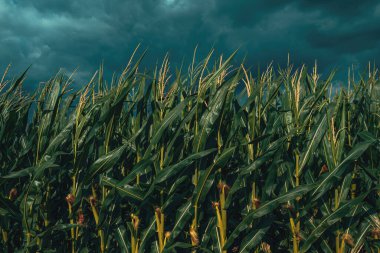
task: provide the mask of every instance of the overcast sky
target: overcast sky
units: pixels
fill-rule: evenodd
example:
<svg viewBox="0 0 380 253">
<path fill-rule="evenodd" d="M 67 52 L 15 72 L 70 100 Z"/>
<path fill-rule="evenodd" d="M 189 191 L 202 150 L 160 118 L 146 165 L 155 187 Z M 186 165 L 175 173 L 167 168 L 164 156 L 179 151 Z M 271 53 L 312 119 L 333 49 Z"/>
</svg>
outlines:
<svg viewBox="0 0 380 253">
<path fill-rule="evenodd" d="M 380 61 L 380 1 L 326 0 L 311 1 L 307 0 L 290 1 L 278 0 L 247 1 L 239 0 L 67 0 L 62 1 L 42 0 L 0 0 L 0 73 L 5 69 L 8 63 L 12 63 L 14 73 L 19 73 L 32 63 L 28 78 L 31 84 L 46 80 L 62 67 L 69 72 L 78 67 L 77 79 L 78 83 L 89 80 L 101 61 L 104 61 L 106 71 L 111 74 L 115 71 L 120 71 L 127 63 L 131 53 L 138 43 L 149 49 L 144 65 L 154 67 L 156 60 L 161 60 L 168 50 L 173 66 L 190 60 L 194 47 L 198 44 L 200 58 L 204 57 L 210 48 L 214 47 L 217 53 L 228 54 L 240 47 L 238 60 L 246 56 L 248 66 L 265 66 L 272 61 L 276 64 L 285 64 L 288 52 L 296 64 L 303 62 L 310 65 L 317 60 L 322 71 L 335 67 L 339 68 L 342 76 L 346 75 L 347 67 L 353 64 L 364 69 L 369 61 Z"/>
</svg>

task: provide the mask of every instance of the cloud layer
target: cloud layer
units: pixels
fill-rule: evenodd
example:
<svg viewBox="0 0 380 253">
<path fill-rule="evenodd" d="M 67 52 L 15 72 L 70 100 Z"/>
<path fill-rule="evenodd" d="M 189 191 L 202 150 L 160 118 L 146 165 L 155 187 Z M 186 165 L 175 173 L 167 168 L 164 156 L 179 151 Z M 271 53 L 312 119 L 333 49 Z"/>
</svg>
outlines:
<svg viewBox="0 0 380 253">
<path fill-rule="evenodd" d="M 139 1 L 105 0 L 69 0 L 61 1 L 39 0 L 0 0 L 0 68 L 4 70 L 8 63 L 12 63 L 15 72 L 20 72 L 32 63 L 33 65 L 28 77 L 34 82 L 46 80 L 61 68 L 71 71 L 79 67 L 76 78 L 81 82 L 89 79 L 103 59 L 107 72 L 119 71 L 125 66 L 131 53 L 138 43 L 142 43 L 142 48 L 148 48 L 148 54 L 145 60 L 145 65 L 153 67 L 168 51 L 173 65 L 191 60 L 194 47 L 198 45 L 200 57 L 205 55 L 212 46 L 218 53 L 228 54 L 240 47 L 238 58 L 246 57 L 248 64 L 265 66 L 272 61 L 276 64 L 285 64 L 289 52 L 294 62 L 312 64 L 316 59 L 324 69 L 339 67 L 343 73 L 353 63 L 359 67 L 380 59 L 380 3 L 376 1 L 363 0 L 358 3 L 352 0 L 326 1 L 312 1 L 304 0 L 292 1 L 270 0 L 263 1 L 225 0 L 152 0 Z"/>
</svg>

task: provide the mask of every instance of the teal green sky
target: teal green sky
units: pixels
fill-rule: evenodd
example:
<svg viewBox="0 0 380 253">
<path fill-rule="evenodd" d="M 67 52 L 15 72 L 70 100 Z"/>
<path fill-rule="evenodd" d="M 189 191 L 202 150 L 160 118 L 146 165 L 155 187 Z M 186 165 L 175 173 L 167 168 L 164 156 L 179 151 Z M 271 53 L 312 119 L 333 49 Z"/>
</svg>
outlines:
<svg viewBox="0 0 380 253">
<path fill-rule="evenodd" d="M 8 63 L 12 63 L 14 73 L 19 73 L 32 63 L 32 67 L 28 77 L 30 85 L 34 85 L 49 78 L 61 68 L 69 72 L 79 67 L 76 76 L 77 84 L 80 85 L 91 77 L 101 61 L 104 61 L 106 72 L 120 71 L 126 64 L 131 53 L 138 43 L 149 50 L 143 64 L 152 68 L 168 51 L 174 68 L 183 61 L 187 62 L 191 60 L 193 50 L 197 44 L 199 58 L 203 58 L 212 46 L 218 53 L 228 54 L 240 47 L 236 64 L 246 55 L 246 64 L 255 67 L 259 65 L 264 67 L 271 62 L 282 65 L 286 64 L 288 52 L 296 64 L 305 63 L 311 66 L 316 59 L 322 72 L 335 67 L 339 68 L 341 77 L 345 76 L 348 67 L 353 65 L 359 69 L 365 68 L 369 61 L 378 61 L 380 57 L 380 2 L 365 0 L 310 1 L 304 0 L 292 1 L 270 0 L 263 1 L 223 0 L 142 0 L 136 1 L 126 0 L 68 0 L 62 1 L 40 0 L 0 0 L 0 69 L 5 69 Z"/>
</svg>

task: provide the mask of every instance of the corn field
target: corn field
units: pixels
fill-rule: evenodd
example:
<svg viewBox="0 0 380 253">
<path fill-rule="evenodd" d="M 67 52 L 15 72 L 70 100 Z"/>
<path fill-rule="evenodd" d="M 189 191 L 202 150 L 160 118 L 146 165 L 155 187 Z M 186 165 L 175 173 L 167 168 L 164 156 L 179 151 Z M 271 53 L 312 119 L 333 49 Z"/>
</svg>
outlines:
<svg viewBox="0 0 380 253">
<path fill-rule="evenodd" d="M 33 92 L 26 92 L 22 86 L 27 76 L 27 71 L 17 78 L 8 79 L 7 68 L 0 82 L 0 252 L 129 252 L 294 252 L 380 252 L 380 183 L 380 85 L 378 69 L 370 68 L 360 75 L 350 72 L 343 88 L 334 89 L 334 70 L 326 76 L 320 75 L 316 65 L 309 69 L 304 65 L 297 68 L 290 64 L 281 69 L 270 65 L 263 71 L 257 71 L 242 65 L 233 65 L 235 53 L 228 57 L 214 56 L 213 50 L 202 61 L 196 61 L 196 51 L 189 66 L 178 68 L 171 66 L 168 57 L 150 71 L 141 71 L 141 62 L 145 54 L 136 48 L 125 69 L 108 81 L 104 78 L 102 64 L 87 84 L 78 89 L 73 88 L 74 77 L 59 73 Z"/>
</svg>

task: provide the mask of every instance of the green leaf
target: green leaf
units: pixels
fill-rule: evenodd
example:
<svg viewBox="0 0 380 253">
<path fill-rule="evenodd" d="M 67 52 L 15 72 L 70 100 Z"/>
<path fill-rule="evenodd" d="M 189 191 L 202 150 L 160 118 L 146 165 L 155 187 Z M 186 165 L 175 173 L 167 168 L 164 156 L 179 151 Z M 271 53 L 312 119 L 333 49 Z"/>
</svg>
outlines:
<svg viewBox="0 0 380 253">
<path fill-rule="evenodd" d="M 150 143 L 148 148 L 144 155 L 144 158 L 147 158 L 150 154 L 150 153 L 153 148 L 160 140 L 164 132 L 168 127 L 168 126 L 176 120 L 181 114 L 187 104 L 187 99 L 185 99 L 173 109 L 168 113 L 167 113 L 165 117 L 160 124 L 158 128 L 150 140 Z"/>
<path fill-rule="evenodd" d="M 84 181 L 85 184 L 89 184 L 94 177 L 110 169 L 118 163 L 123 156 L 127 148 L 130 147 L 130 143 L 127 143 L 122 146 L 113 150 L 97 159 L 91 166 L 88 171 Z"/>
<path fill-rule="evenodd" d="M 194 208 L 192 208 L 191 201 L 189 201 L 186 203 L 178 209 L 176 216 L 175 223 L 171 231 L 170 239 L 169 240 L 165 246 L 164 252 L 170 249 L 169 245 L 170 246 L 174 243 L 176 239 L 183 230 L 188 223 L 188 222 L 191 218 L 193 216 Z"/>
<path fill-rule="evenodd" d="M 300 252 L 307 252 L 315 241 L 318 240 L 327 229 L 337 222 L 350 213 L 350 211 L 357 207 L 357 205 L 361 203 L 367 194 L 364 194 L 354 199 L 341 206 L 336 210 L 329 215 L 324 218 L 310 234 L 303 244 L 300 250 Z"/>
<path fill-rule="evenodd" d="M 263 238 L 268 230 L 270 229 L 273 220 L 267 219 L 262 222 L 260 222 L 256 228 L 254 228 L 252 232 L 251 232 L 243 239 L 241 244 L 239 250 L 240 253 L 247 253 L 252 252 L 253 248 L 257 246 L 256 245 L 260 243 Z"/>
<path fill-rule="evenodd" d="M 120 186 L 118 182 L 116 180 L 103 176 L 100 181 L 101 185 L 108 186 L 116 189 L 117 192 L 123 197 L 127 197 L 134 200 L 138 201 L 142 201 L 144 197 L 144 192 L 139 189 L 136 187 L 124 184 L 123 186 Z"/>
<path fill-rule="evenodd" d="M 198 133 L 194 136 L 193 147 L 193 152 L 198 152 L 204 149 L 205 144 L 207 141 L 208 137 L 213 129 L 214 129 L 214 125 L 219 117 L 223 109 L 224 102 L 228 91 L 228 85 L 224 84 L 224 86 L 219 89 L 215 96 L 210 103 L 208 107 L 201 117 L 199 124 L 200 128 Z"/>
<path fill-rule="evenodd" d="M 215 149 L 210 149 L 193 154 L 190 155 L 176 164 L 165 168 L 158 173 L 155 179 L 155 183 L 157 184 L 166 181 L 176 175 L 180 173 L 184 173 L 185 169 L 185 168 L 194 163 L 194 161 L 198 160 L 216 151 L 217 149 L 213 148 Z"/>
<path fill-rule="evenodd" d="M 318 199 L 321 196 L 332 187 L 335 178 L 339 177 L 346 172 L 350 164 L 359 158 L 374 142 L 375 141 L 371 140 L 369 141 L 361 142 L 354 146 L 350 152 L 340 164 L 329 173 L 328 173 L 326 177 L 321 180 L 317 182 L 317 186 L 312 193 L 314 200 Z"/>
<path fill-rule="evenodd" d="M 247 229 L 253 221 L 255 219 L 259 218 L 272 212 L 281 204 L 294 199 L 303 195 L 307 193 L 316 187 L 313 183 L 312 185 L 303 185 L 295 188 L 286 193 L 285 193 L 274 199 L 267 202 L 262 205 L 257 209 L 252 211 L 244 218 L 242 222 L 236 226 L 226 242 L 226 248 L 230 247 L 234 241 L 239 235 L 241 233 Z"/>
<path fill-rule="evenodd" d="M 326 114 L 325 114 L 317 125 L 315 129 L 313 129 L 312 133 L 311 138 L 306 146 L 306 150 L 302 151 L 299 167 L 299 174 L 302 174 L 302 171 L 305 167 L 310 158 L 310 156 L 314 153 L 323 137 L 327 128 L 327 118 Z"/>
<path fill-rule="evenodd" d="M 58 149 L 68 141 L 69 141 L 72 133 L 72 129 L 74 124 L 74 119 L 72 118 L 63 130 L 56 136 L 51 140 L 43 155 L 43 156 L 50 155 L 50 156 L 54 154 Z"/>
<path fill-rule="evenodd" d="M 286 137 L 283 137 L 269 144 L 267 148 L 263 149 L 265 150 L 264 153 L 251 164 L 241 170 L 240 172 L 242 175 L 246 175 L 258 169 L 263 164 L 267 161 L 281 148 L 284 143 L 286 139 Z"/>
<path fill-rule="evenodd" d="M 150 166 L 151 166 L 153 162 L 156 158 L 156 156 L 154 156 L 142 160 L 134 165 L 133 167 L 127 176 L 117 184 L 120 186 L 124 186 L 123 185 L 131 183 L 134 179 L 135 180 L 137 175 L 144 175 L 150 172 L 151 170 Z"/>
<path fill-rule="evenodd" d="M 129 249 L 127 245 L 128 245 L 127 241 L 125 240 L 126 236 L 126 230 L 124 226 L 120 226 L 116 228 L 116 231 L 115 236 L 121 251 L 121 252 L 125 253 L 129 253 Z"/>
<path fill-rule="evenodd" d="M 147 224 L 147 227 L 142 233 L 140 244 L 139 253 L 147 252 L 145 250 L 146 245 L 151 237 L 154 235 L 156 226 L 155 227 L 156 223 L 155 219 L 151 219 L 153 220 Z"/>
<path fill-rule="evenodd" d="M 215 227 L 211 230 L 211 235 L 213 243 L 213 252 L 222 253 L 223 253 L 223 248 L 221 244 L 220 238 L 220 234 L 219 229 L 217 226 L 213 226 Z"/>
<path fill-rule="evenodd" d="M 365 237 L 369 232 L 372 227 L 372 224 L 369 223 L 361 232 L 360 230 L 360 235 L 358 236 L 357 237 L 355 245 L 352 249 L 351 252 L 356 253 L 360 252 L 360 248 L 361 248 L 363 244 L 366 239 Z"/>
<path fill-rule="evenodd" d="M 236 147 L 229 147 L 231 148 L 226 148 L 220 156 L 216 158 L 216 159 L 212 165 L 202 174 L 196 187 L 194 191 L 192 200 L 193 204 L 197 206 L 198 205 L 200 200 L 203 200 L 208 191 L 205 191 L 206 187 L 205 187 L 208 180 L 211 174 L 214 170 L 215 168 L 219 168 L 224 166 L 231 157 L 235 151 Z"/>
<path fill-rule="evenodd" d="M 13 218 L 17 220 L 21 220 L 21 214 L 19 210 L 14 204 L 11 200 L 7 199 L 0 195 L 0 212 L 4 215 L 8 215 Z"/>
<path fill-rule="evenodd" d="M 34 167 L 29 167 L 27 168 L 12 172 L 11 173 L 7 175 L 2 177 L 2 178 L 7 179 L 11 179 L 18 178 L 22 177 L 31 176 L 34 169 Z"/>
</svg>

